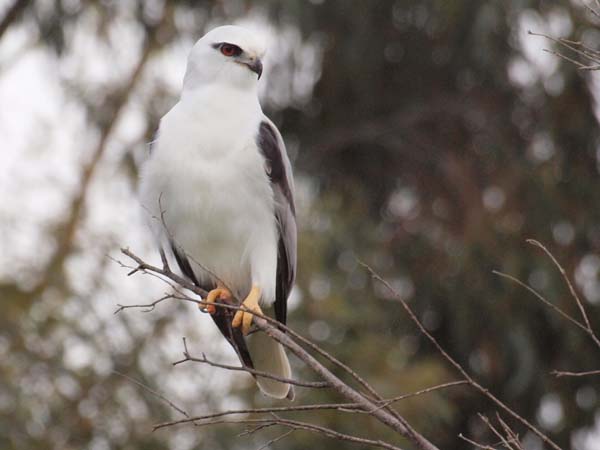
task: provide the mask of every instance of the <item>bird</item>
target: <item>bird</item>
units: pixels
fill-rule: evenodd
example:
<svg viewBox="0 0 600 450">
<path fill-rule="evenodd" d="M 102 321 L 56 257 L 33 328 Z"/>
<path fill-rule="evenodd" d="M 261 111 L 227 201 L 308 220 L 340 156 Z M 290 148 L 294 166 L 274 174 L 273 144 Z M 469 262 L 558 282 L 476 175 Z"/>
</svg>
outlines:
<svg viewBox="0 0 600 450">
<path fill-rule="evenodd" d="M 253 312 L 269 315 L 286 324 L 288 298 L 296 278 L 297 230 L 292 168 L 281 133 L 263 112 L 258 98 L 258 82 L 261 77 L 266 46 L 264 39 L 253 30 L 235 25 L 225 25 L 211 30 L 194 44 L 188 58 L 180 99 L 162 118 L 148 156 L 140 170 L 139 194 L 160 251 L 177 264 L 183 275 L 207 292 L 204 310 L 210 314 L 220 331 L 235 350 L 243 366 L 272 374 L 282 379 L 291 379 L 291 367 L 283 346 L 252 325 Z M 292 385 L 278 380 L 256 376 L 258 388 L 266 395 L 278 399 L 295 397 Z M 219 302 L 233 304 L 236 298 L 242 304 L 237 311 L 217 306 Z"/>
</svg>

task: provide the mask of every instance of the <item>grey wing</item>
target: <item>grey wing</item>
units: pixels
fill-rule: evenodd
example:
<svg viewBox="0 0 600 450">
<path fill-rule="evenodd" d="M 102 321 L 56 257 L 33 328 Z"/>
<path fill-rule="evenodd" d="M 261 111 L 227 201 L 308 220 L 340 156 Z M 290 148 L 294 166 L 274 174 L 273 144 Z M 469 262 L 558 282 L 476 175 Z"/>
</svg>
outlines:
<svg viewBox="0 0 600 450">
<path fill-rule="evenodd" d="M 294 187 L 291 166 L 282 137 L 277 129 L 266 116 L 260 125 L 257 140 L 257 144 L 265 159 L 266 172 L 271 182 L 274 200 L 274 211 L 279 233 L 277 262 L 275 310 L 275 318 L 282 323 L 286 324 L 287 306 L 287 299 L 292 288 L 296 274 L 297 240 L 297 231 L 293 191 Z"/>
</svg>

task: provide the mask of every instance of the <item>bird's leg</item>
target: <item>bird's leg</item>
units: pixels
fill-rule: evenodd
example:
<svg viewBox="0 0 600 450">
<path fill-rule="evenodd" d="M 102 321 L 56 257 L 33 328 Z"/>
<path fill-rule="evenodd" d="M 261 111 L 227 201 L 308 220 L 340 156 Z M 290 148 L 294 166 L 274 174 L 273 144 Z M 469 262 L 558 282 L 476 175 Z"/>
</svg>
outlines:
<svg viewBox="0 0 600 450">
<path fill-rule="evenodd" d="M 246 298 L 242 303 L 241 308 L 247 310 L 238 310 L 233 318 L 232 325 L 235 328 L 241 325 L 243 334 L 247 335 L 250 330 L 253 318 L 253 314 L 251 312 L 257 313 L 262 315 L 262 311 L 259 305 L 259 301 L 261 297 L 261 289 L 257 286 L 253 286 L 250 292 Z"/>
<path fill-rule="evenodd" d="M 221 299 L 227 301 L 232 299 L 232 293 L 223 285 L 219 283 L 216 288 L 208 292 L 205 302 L 206 304 L 204 310 L 212 315 L 216 312 L 216 308 L 213 304 L 217 299 Z"/>
</svg>

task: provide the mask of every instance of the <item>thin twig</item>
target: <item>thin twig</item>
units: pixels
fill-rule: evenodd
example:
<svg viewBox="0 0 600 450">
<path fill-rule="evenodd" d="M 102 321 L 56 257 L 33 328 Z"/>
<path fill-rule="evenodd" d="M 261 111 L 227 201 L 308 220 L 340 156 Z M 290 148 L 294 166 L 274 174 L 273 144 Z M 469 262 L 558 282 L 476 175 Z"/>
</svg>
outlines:
<svg viewBox="0 0 600 450">
<path fill-rule="evenodd" d="M 300 387 L 317 388 L 329 388 L 330 384 L 326 382 L 312 382 L 295 380 L 275 375 L 267 372 L 261 371 L 245 366 L 234 366 L 215 362 L 208 359 L 203 352 L 200 358 L 191 356 L 187 348 L 187 344 L 184 336 L 183 340 L 184 346 L 184 359 L 174 362 L 173 366 L 188 362 L 196 362 L 206 364 L 214 367 L 226 369 L 232 371 L 241 371 L 246 372 L 254 376 L 271 379 L 288 384 L 292 384 Z"/>
<path fill-rule="evenodd" d="M 590 66 L 584 64 L 568 56 L 556 51 L 548 49 L 542 49 L 542 51 L 558 57 L 577 66 L 580 70 L 590 70 Z"/>
<path fill-rule="evenodd" d="M 469 443 L 477 448 L 485 450 L 496 450 L 495 448 L 488 445 L 481 444 L 468 438 L 461 433 L 461 434 L 458 435 L 459 438 Z"/>
<path fill-rule="evenodd" d="M 591 376 L 600 375 L 600 370 L 596 370 L 581 372 L 577 372 L 559 371 L 555 370 L 550 373 L 558 378 L 563 377 L 578 377 Z"/>
<path fill-rule="evenodd" d="M 417 432 L 396 412 L 390 409 L 381 409 L 377 402 L 354 389 L 342 381 L 292 339 L 298 333 L 288 332 L 289 328 L 266 316 L 254 313 L 253 321 L 256 327 L 277 341 L 306 363 L 313 371 L 319 375 L 343 396 L 352 402 L 358 403 L 375 418 L 385 425 L 391 428 L 413 442 L 420 450 L 436 450 L 438 448 Z M 185 279 L 175 274 L 168 269 L 161 269 L 146 263 L 127 249 L 122 249 L 122 253 L 134 260 L 138 265 L 137 269 L 141 271 L 149 271 L 163 275 L 202 297 L 206 297 L 207 292 Z M 218 306 L 228 308 L 232 305 L 219 304 Z M 319 349 L 318 353 L 323 354 L 323 350 Z M 352 370 L 348 372 L 355 375 Z"/>
<path fill-rule="evenodd" d="M 257 327 L 279 342 L 287 348 L 327 381 L 342 395 L 356 403 L 380 421 L 414 442 L 422 449 L 435 449 L 436 447 L 410 427 L 407 422 L 394 411 L 382 410 L 377 398 L 373 400 L 356 391 L 344 383 L 316 360 L 294 341 L 292 337 L 298 339 L 297 334 L 278 322 L 268 317 L 258 314 L 254 314 L 254 322 Z M 369 270 L 373 278 L 383 283 L 401 303 L 411 318 L 422 332 L 434 345 L 438 350 L 464 377 L 466 381 L 504 410 L 522 423 L 549 445 L 556 450 L 561 450 L 558 446 L 534 426 L 502 402 L 485 388 L 477 383 L 439 344 L 424 327 L 406 303 L 393 288 L 367 265 L 361 263 Z M 127 249 L 122 249 L 123 253 L 138 263 L 137 270 L 154 272 L 166 277 L 197 294 L 205 297 L 207 292 L 170 271 L 168 268 L 161 269 L 146 263 Z M 322 355 L 327 353 L 311 342 L 303 338 L 299 340 Z M 240 309 L 222 303 L 221 307 Z M 348 368 L 347 373 L 355 374 Z"/>
<path fill-rule="evenodd" d="M 223 411 L 215 413 L 192 417 L 188 419 L 184 419 L 162 423 L 154 425 L 153 430 L 189 423 L 229 416 L 236 415 L 263 414 L 275 412 L 293 412 L 304 411 L 327 410 L 334 410 L 358 412 L 359 405 L 348 403 L 333 403 L 331 404 L 317 404 L 289 406 L 262 408 L 253 408 Z"/>
<path fill-rule="evenodd" d="M 584 5 L 586 9 L 598 18 L 600 19 L 600 12 L 588 5 Z M 598 0 L 596 0 L 596 4 L 599 9 L 600 7 L 599 3 L 598 5 Z"/>
<path fill-rule="evenodd" d="M 116 263 L 122 268 L 131 270 L 128 274 L 128 277 L 136 273 L 141 273 L 156 278 L 162 282 L 167 284 L 173 291 L 183 296 L 184 296 L 181 286 L 177 281 L 170 279 L 171 274 L 175 275 L 167 265 L 166 268 L 158 272 L 151 270 L 147 270 L 138 264 L 137 266 L 133 266 L 126 264 L 110 255 L 106 255 L 107 258 Z M 186 300 L 196 302 L 198 301 L 188 297 Z M 188 289 L 188 287 L 184 286 L 183 288 Z M 122 253 L 123 249 L 121 249 Z"/>
<path fill-rule="evenodd" d="M 586 326 L 565 312 L 560 308 L 548 300 L 542 295 L 533 288 L 524 282 L 513 276 L 496 270 L 492 270 L 492 273 L 499 276 L 507 279 L 517 284 L 525 289 L 531 293 L 537 298 L 550 308 L 567 320 L 584 331 L 588 332 L 587 331 Z"/>
<path fill-rule="evenodd" d="M 247 419 L 225 420 L 221 419 L 195 423 L 197 427 L 211 426 L 223 424 L 239 424 L 262 425 L 259 429 L 276 426 L 281 426 L 289 428 L 293 430 L 302 430 L 309 431 L 324 435 L 328 437 L 349 442 L 392 450 L 402 450 L 401 448 L 381 440 L 374 440 L 355 436 L 338 432 L 326 427 L 316 425 L 305 422 L 280 418 L 276 417 L 271 419 Z"/>
<path fill-rule="evenodd" d="M 588 65 L 584 64 L 576 60 L 557 51 L 547 49 L 543 49 L 543 51 L 550 53 L 576 65 L 581 70 L 598 70 L 600 67 L 600 52 L 588 47 L 584 44 L 582 42 L 570 40 L 565 38 L 555 38 L 545 34 L 528 31 L 529 35 L 542 37 L 551 41 L 560 46 L 569 50 L 594 64 Z M 588 9 L 597 14 L 594 10 L 588 7 Z"/>
<path fill-rule="evenodd" d="M 150 265 L 134 254 L 127 248 L 122 248 L 121 252 L 137 263 L 136 269 L 132 274 L 139 271 L 152 272 L 165 276 L 181 286 L 199 295 L 204 299 L 208 293 L 207 291 L 193 284 L 193 283 L 171 271 L 168 267 L 163 269 Z"/>
<path fill-rule="evenodd" d="M 163 249 L 162 248 L 158 250 L 161 258 L 161 261 L 163 265 L 163 269 L 166 270 L 170 270 L 170 267 L 165 253 Z"/>
<path fill-rule="evenodd" d="M 374 402 L 342 381 L 288 336 L 288 334 L 283 332 L 269 324 L 266 320 L 255 316 L 254 321 L 257 327 L 274 339 L 307 364 L 310 368 L 324 379 L 330 383 L 332 388 L 348 399 L 358 404 L 380 422 L 396 431 L 417 445 L 419 449 L 428 450 L 434 450 L 438 448 L 417 432 L 402 418 L 399 419 L 388 411 L 378 407 L 376 402 Z"/>
<path fill-rule="evenodd" d="M 495 396 L 487 389 L 474 380 L 458 362 L 450 356 L 419 320 L 406 301 L 402 297 L 390 284 L 373 270 L 370 266 L 363 262 L 359 262 L 370 273 L 372 278 L 380 283 L 389 290 L 394 297 L 399 302 L 420 331 L 434 346 L 437 350 L 469 383 L 473 387 L 498 406 L 519 421 L 547 444 L 556 450 L 561 450 L 559 446 L 540 430 Z"/>
<path fill-rule="evenodd" d="M 496 428 L 486 416 L 482 414 L 477 414 L 480 418 L 487 426 L 492 432 L 495 436 L 499 438 L 501 443 L 505 447 L 509 450 L 515 450 L 511 444 Z"/>
<path fill-rule="evenodd" d="M 330 403 L 326 404 L 318 404 L 298 405 L 264 408 L 253 408 L 224 411 L 185 419 L 158 424 L 154 426 L 154 430 L 171 426 L 232 415 L 247 414 L 261 414 L 277 412 L 292 412 L 322 410 L 335 410 L 343 412 L 358 413 L 368 413 L 357 403 Z M 438 390 L 454 386 L 463 385 L 467 383 L 466 379 L 442 384 L 411 393 L 385 400 L 387 404 L 409 398 L 426 394 Z"/>
<path fill-rule="evenodd" d="M 496 416 L 496 417 L 506 434 L 509 439 L 510 442 L 514 444 L 517 450 L 523 450 L 523 448 L 519 439 L 519 437 L 508 425 L 502 418 L 498 412 L 497 411 Z"/>
<path fill-rule="evenodd" d="M 172 408 L 187 418 L 190 418 L 190 415 L 184 410 L 176 405 L 162 394 L 154 390 L 148 386 L 137 380 L 123 373 L 113 370 L 113 373 L 126 379 L 137 385 L 167 404 Z"/>
<path fill-rule="evenodd" d="M 401 400 L 420 395 L 443 389 L 450 387 L 462 385 L 469 384 L 469 380 L 460 380 L 458 381 L 449 382 L 430 387 L 414 392 L 397 396 L 384 401 L 384 403 L 386 406 Z"/>
<path fill-rule="evenodd" d="M 572 297 L 576 303 L 578 307 L 585 324 L 585 330 L 596 345 L 600 348 L 600 341 L 595 334 L 591 326 L 587 313 L 583 304 L 568 276 L 565 270 L 550 251 L 542 244 L 538 241 L 529 238 L 526 242 L 539 248 L 548 256 L 557 268 L 567 285 Z"/>
<path fill-rule="evenodd" d="M 166 300 L 173 299 L 175 298 L 173 294 L 164 294 L 166 295 L 153 302 L 148 304 L 139 304 L 127 305 L 117 304 L 118 308 L 114 312 L 115 315 L 126 309 L 135 308 L 140 308 L 145 313 L 154 311 L 157 305 Z"/>
<path fill-rule="evenodd" d="M 251 311 L 247 311 L 258 317 L 263 318 L 271 324 L 282 330 L 322 356 L 343 370 L 359 383 L 361 386 L 369 392 L 375 401 L 380 401 L 384 399 L 361 377 L 353 370 L 323 349 L 293 330 L 281 323 L 269 317 Z M 120 251 L 138 264 L 130 273 L 143 272 L 159 274 L 168 278 L 187 289 L 199 295 L 203 298 L 206 298 L 207 292 L 188 280 L 181 277 L 173 272 L 167 267 L 160 268 L 150 265 L 134 254 L 128 248 L 122 248 Z M 215 306 L 237 310 L 241 308 L 237 306 L 222 304 L 215 304 Z M 399 420 L 403 420 L 396 411 L 385 406 L 389 413 L 393 415 Z"/>
<path fill-rule="evenodd" d="M 272 445 L 287 437 L 297 430 L 293 429 L 291 429 L 286 432 L 268 441 L 256 450 L 263 450 Z"/>
</svg>

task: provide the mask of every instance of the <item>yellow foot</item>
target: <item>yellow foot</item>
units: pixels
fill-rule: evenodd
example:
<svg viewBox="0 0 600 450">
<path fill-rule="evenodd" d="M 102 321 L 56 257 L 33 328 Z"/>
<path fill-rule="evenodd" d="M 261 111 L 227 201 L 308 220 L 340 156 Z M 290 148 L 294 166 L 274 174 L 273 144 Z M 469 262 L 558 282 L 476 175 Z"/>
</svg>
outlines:
<svg viewBox="0 0 600 450">
<path fill-rule="evenodd" d="M 261 296 L 261 289 L 257 286 L 253 286 L 250 292 L 246 298 L 242 303 L 242 308 L 255 313 L 262 314 L 262 311 L 259 305 L 259 300 Z M 250 330 L 253 318 L 253 313 L 240 310 L 235 313 L 232 323 L 233 328 L 238 327 L 241 325 L 243 334 L 247 335 Z"/>
<path fill-rule="evenodd" d="M 213 314 L 217 311 L 213 304 L 217 299 L 230 300 L 232 299 L 232 295 L 230 291 L 226 288 L 222 287 L 218 287 L 218 288 L 211 290 L 207 295 L 205 302 L 209 304 L 207 304 L 204 309 L 207 313 Z"/>
</svg>

